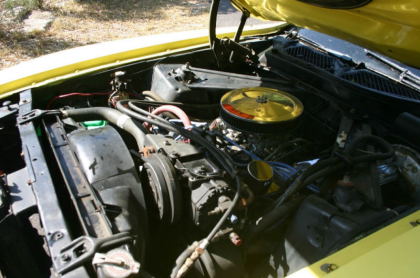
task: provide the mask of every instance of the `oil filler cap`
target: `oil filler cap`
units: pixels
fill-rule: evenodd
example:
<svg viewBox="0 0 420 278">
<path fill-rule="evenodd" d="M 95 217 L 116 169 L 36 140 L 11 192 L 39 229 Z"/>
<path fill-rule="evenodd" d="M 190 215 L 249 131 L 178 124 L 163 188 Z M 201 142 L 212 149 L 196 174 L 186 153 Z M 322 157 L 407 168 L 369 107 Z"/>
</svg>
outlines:
<svg viewBox="0 0 420 278">
<path fill-rule="evenodd" d="M 265 133 L 273 133 L 278 132 L 279 128 L 286 128 L 294 125 L 303 112 L 304 108 L 300 100 L 294 96 L 286 92 L 270 88 L 260 87 L 244 88 L 230 91 L 221 98 L 221 118 L 232 127 L 237 129 L 256 133 L 260 132 Z"/>
</svg>

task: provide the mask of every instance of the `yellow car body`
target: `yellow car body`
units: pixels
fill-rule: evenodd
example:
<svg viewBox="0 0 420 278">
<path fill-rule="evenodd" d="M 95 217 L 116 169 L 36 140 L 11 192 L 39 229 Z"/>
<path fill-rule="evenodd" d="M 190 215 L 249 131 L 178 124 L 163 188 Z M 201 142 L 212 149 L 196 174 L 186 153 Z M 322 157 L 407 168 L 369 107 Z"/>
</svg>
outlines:
<svg viewBox="0 0 420 278">
<path fill-rule="evenodd" d="M 335 253 L 315 263 L 292 274 L 287 277 L 294 278 L 302 278 L 311 277 L 315 278 L 324 277 L 344 278 L 363 277 L 368 277 L 372 278 L 377 277 L 418 277 L 419 269 L 420 254 L 418 251 L 418 242 L 420 238 L 420 211 L 416 211 L 410 215 L 386 227 L 367 237 L 362 239 Z M 329 266 L 330 272 L 322 270 Z"/>
<path fill-rule="evenodd" d="M 420 0 L 397 1 L 393 0 L 374 0 L 363 7 L 352 9 L 329 9 L 311 5 L 294 0 L 233 0 L 234 4 L 241 10 L 247 9 L 253 16 L 263 19 L 288 22 L 295 25 L 311 29 L 344 39 L 376 51 L 411 66 L 420 67 Z M 80 75 L 137 61 L 151 59 L 208 47 L 207 30 L 169 34 L 163 34 L 92 45 L 63 51 L 38 58 L 4 70 L 0 72 L 0 98 L 4 98 L 26 89 L 59 82 Z M 384 277 L 420 277 L 420 253 L 418 249 L 420 238 L 420 211 L 417 211 L 393 224 L 384 228 L 373 234 L 324 259 L 293 274 L 290 277 Z M 260 25 L 258 29 L 246 30 L 242 36 L 268 34 L 278 30 L 287 23 Z M 227 28 L 219 36 L 233 37 L 235 29 Z M 321 270 L 325 264 L 330 264 L 330 272 Z"/>
<path fill-rule="evenodd" d="M 414 0 L 395 1 L 391 0 L 381 0 L 373 1 L 360 8 L 343 10 L 322 8 L 297 1 L 281 0 L 234 0 L 233 3 L 240 9 L 249 11 L 252 16 L 262 19 L 276 21 L 285 21 L 295 25 L 311 29 L 343 39 L 371 49 L 402 62 L 415 67 L 420 67 L 420 1 Z M 0 97 L 4 97 L 23 89 L 38 86 L 51 82 L 97 70 L 125 64 L 130 62 L 162 56 L 206 46 L 208 41 L 207 30 L 185 32 L 176 34 L 161 34 L 92 45 L 59 52 L 41 57 L 4 70 L 0 72 Z M 242 36 L 271 33 L 285 25 L 280 23 L 280 26 L 263 26 L 245 31 Z M 235 28 L 224 28 L 219 36 L 233 37 Z"/>
<path fill-rule="evenodd" d="M 190 51 L 194 49 L 198 49 L 208 47 L 208 30 L 198 30 L 179 33 L 153 35 L 90 45 L 62 51 L 43 56 L 17 65 L 6 69 L 0 72 L 0 98 L 6 97 L 25 89 L 37 87 L 67 79 L 103 69 L 119 66 L 132 62 L 167 56 L 168 55 Z M 285 23 L 261 25 L 256 28 L 246 30 L 242 35 L 260 35 L 273 33 L 281 28 Z M 226 37 L 233 37 L 236 28 L 222 28 L 219 35 Z"/>
<path fill-rule="evenodd" d="M 347 9 L 332 9 L 311 5 L 295 0 L 233 0 L 235 4 L 242 9 L 246 9 L 253 15 L 259 18 L 270 20 L 283 20 L 295 25 L 328 34 L 354 43 L 383 54 L 413 67 L 420 67 L 420 0 L 374 0 L 359 8 Z"/>
</svg>

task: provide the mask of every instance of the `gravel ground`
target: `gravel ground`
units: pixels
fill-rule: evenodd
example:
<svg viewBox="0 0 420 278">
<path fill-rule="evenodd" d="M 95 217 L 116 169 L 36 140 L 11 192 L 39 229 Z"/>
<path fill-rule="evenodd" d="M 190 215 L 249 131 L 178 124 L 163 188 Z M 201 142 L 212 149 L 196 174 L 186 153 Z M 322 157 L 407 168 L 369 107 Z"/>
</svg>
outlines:
<svg viewBox="0 0 420 278">
<path fill-rule="evenodd" d="M 206 0 L 75 0 L 0 0 L 0 69 L 9 67 L 23 61 L 43 55 L 65 49 L 94 43 L 146 35 L 208 28 L 208 18 L 211 1 Z M 46 31 L 28 33 L 24 31 L 24 22 L 31 14 L 32 10 L 49 12 L 55 18 Z M 230 5 L 230 0 L 222 0 L 219 11 L 218 26 L 237 26 L 240 18 L 240 13 Z M 262 22 L 251 18 L 249 24 L 254 25 Z"/>
<path fill-rule="evenodd" d="M 190 29 L 200 29 L 207 28 L 208 14 L 210 2 L 206 0 L 80 0 L 44 0 L 40 6 L 35 8 L 45 11 L 49 11 L 54 15 L 55 19 L 47 30 L 43 32 L 27 33 L 23 31 L 23 20 L 30 15 L 30 11 L 24 9 L 25 7 L 18 6 L 13 9 L 5 7 L 6 3 L 14 0 L 0 0 L 0 69 L 5 68 L 26 60 L 46 54 L 73 47 L 100 42 L 158 33 L 182 31 Z"/>
</svg>

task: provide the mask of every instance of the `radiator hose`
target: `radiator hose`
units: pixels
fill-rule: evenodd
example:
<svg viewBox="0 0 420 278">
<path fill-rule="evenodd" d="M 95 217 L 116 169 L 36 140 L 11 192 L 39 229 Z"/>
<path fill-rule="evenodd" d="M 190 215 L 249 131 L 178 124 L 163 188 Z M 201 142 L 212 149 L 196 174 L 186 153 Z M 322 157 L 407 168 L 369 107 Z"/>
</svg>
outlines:
<svg viewBox="0 0 420 278">
<path fill-rule="evenodd" d="M 70 117 L 79 120 L 91 120 L 95 117 L 100 117 L 108 121 L 131 134 L 135 139 L 137 143 L 139 150 L 143 149 L 145 142 L 145 132 L 141 126 L 136 124 L 130 117 L 123 113 L 117 110 L 112 108 L 102 107 L 95 107 L 91 108 L 81 108 L 77 109 L 61 110 L 62 115 L 65 117 Z"/>
</svg>

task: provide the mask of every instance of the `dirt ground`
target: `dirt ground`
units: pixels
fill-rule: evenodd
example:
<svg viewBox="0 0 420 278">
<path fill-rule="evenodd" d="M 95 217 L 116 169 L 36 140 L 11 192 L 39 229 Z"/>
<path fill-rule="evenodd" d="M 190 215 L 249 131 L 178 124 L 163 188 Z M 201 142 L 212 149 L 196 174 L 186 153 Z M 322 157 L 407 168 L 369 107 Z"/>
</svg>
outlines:
<svg viewBox="0 0 420 278">
<path fill-rule="evenodd" d="M 22 61 L 68 48 L 100 42 L 151 34 L 180 31 L 191 29 L 207 29 L 210 0 L 78 0 L 0 0 L 0 11 L 21 14 L 10 20 L 0 14 L 0 69 L 9 67 Z M 34 9 L 38 10 L 49 11 L 54 15 L 55 19 L 46 31 L 35 33 L 24 33 L 23 28 L 23 21 Z"/>
</svg>

